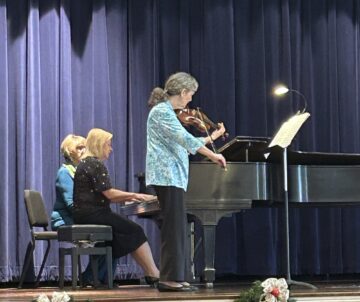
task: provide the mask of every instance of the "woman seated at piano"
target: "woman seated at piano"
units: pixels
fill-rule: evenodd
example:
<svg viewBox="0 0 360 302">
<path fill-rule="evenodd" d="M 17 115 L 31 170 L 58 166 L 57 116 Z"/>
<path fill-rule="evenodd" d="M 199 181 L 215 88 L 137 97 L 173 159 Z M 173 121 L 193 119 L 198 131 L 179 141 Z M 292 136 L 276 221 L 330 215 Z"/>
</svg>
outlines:
<svg viewBox="0 0 360 302">
<path fill-rule="evenodd" d="M 161 229 L 161 251 L 159 291 L 191 291 L 196 289 L 187 282 L 189 276 L 186 270 L 188 263 L 186 257 L 187 244 L 186 235 L 186 229 L 187 219 L 184 201 L 184 195 L 188 184 L 189 162 L 188 153 L 194 154 L 198 152 L 222 167 L 226 168 L 226 161 L 221 154 L 217 154 L 206 147 L 205 144 L 210 142 L 210 138 L 197 138 L 190 134 L 179 121 L 174 110 L 185 108 L 198 88 L 197 80 L 188 73 L 179 72 L 172 75 L 167 79 L 164 89 L 158 87 L 153 90 L 148 103 L 152 108 L 149 114 L 147 124 L 146 184 L 154 188 L 158 198 L 163 218 Z M 224 125 L 219 129 L 212 133 L 213 140 L 221 136 L 225 131 Z"/>
<path fill-rule="evenodd" d="M 112 150 L 112 134 L 101 129 L 94 128 L 89 131 L 86 140 L 86 150 L 84 155 L 77 168 L 74 179 L 74 207 L 73 214 L 74 222 L 78 224 L 99 224 L 112 226 L 113 235 L 112 246 L 112 254 L 115 259 L 126 255 L 130 253 L 138 264 L 141 266 L 145 273 L 145 281 L 152 286 L 158 282 L 159 275 L 159 271 L 154 262 L 149 244 L 143 230 L 139 225 L 125 217 L 113 212 L 110 207 L 110 203 L 123 203 L 127 201 L 142 201 L 146 202 L 156 199 L 156 196 L 123 191 L 112 187 L 108 171 L 103 162 L 108 159 Z"/>
<path fill-rule="evenodd" d="M 57 230 L 57 228 L 63 225 L 68 225 L 73 224 L 72 212 L 73 204 L 73 182 L 76 167 L 85 151 L 85 137 L 79 136 L 69 133 L 61 143 L 60 150 L 64 158 L 64 162 L 58 170 L 56 180 L 56 199 L 51 216 L 51 226 L 52 230 Z"/>
</svg>

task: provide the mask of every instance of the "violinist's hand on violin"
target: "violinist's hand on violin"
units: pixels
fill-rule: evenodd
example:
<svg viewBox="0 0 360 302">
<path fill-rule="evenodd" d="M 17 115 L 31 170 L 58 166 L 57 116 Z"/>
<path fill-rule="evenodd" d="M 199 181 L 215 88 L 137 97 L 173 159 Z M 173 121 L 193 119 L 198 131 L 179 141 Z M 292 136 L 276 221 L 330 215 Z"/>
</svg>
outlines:
<svg viewBox="0 0 360 302">
<path fill-rule="evenodd" d="M 224 124 L 222 122 L 217 124 L 218 125 L 218 129 L 216 129 L 216 130 L 212 132 L 211 137 L 212 140 L 214 141 L 220 137 L 223 136 L 226 131 Z"/>
<path fill-rule="evenodd" d="M 133 199 L 135 201 L 143 202 L 147 202 L 157 200 L 157 196 L 147 194 L 137 193 L 136 193 Z"/>
<path fill-rule="evenodd" d="M 224 155 L 220 154 L 214 153 L 210 158 L 210 160 L 219 165 L 226 170 L 226 159 L 222 156 Z"/>
</svg>

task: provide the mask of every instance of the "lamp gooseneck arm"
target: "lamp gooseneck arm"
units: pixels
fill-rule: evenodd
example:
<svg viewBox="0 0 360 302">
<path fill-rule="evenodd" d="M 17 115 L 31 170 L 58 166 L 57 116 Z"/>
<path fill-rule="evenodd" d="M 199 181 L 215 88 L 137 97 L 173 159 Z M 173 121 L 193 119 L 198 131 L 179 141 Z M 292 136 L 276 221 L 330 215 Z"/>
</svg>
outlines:
<svg viewBox="0 0 360 302">
<path fill-rule="evenodd" d="M 302 113 L 306 112 L 307 106 L 307 102 L 306 98 L 302 93 L 297 90 L 293 89 L 291 89 L 288 91 L 293 92 L 299 95 L 302 99 L 304 103 L 304 107 L 301 112 Z"/>
</svg>

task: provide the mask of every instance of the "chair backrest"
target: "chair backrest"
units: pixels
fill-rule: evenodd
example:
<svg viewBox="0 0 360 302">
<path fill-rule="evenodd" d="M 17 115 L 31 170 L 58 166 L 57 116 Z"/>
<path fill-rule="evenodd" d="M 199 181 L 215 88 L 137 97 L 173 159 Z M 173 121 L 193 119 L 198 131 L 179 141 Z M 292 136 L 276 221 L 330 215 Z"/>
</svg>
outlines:
<svg viewBox="0 0 360 302">
<path fill-rule="evenodd" d="M 45 228 L 47 227 L 49 223 L 48 221 L 48 217 L 44 203 L 41 193 L 38 192 L 33 190 L 24 190 L 24 194 L 25 204 L 28 216 L 29 223 L 31 227 L 41 227 Z"/>
</svg>

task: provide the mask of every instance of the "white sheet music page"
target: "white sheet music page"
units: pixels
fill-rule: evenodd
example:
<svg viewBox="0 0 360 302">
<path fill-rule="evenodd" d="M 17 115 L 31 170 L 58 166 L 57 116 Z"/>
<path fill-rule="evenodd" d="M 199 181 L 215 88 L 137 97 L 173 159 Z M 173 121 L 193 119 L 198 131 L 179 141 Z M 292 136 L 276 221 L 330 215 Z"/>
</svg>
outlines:
<svg viewBox="0 0 360 302">
<path fill-rule="evenodd" d="M 310 113 L 306 112 L 304 113 L 298 113 L 293 116 L 283 123 L 282 125 L 269 145 L 268 148 L 270 148 L 274 146 L 279 146 L 282 148 L 287 148 L 291 143 L 293 139 L 305 121 L 310 117 Z M 267 153 L 263 155 L 267 158 L 268 157 L 270 153 Z"/>
</svg>

